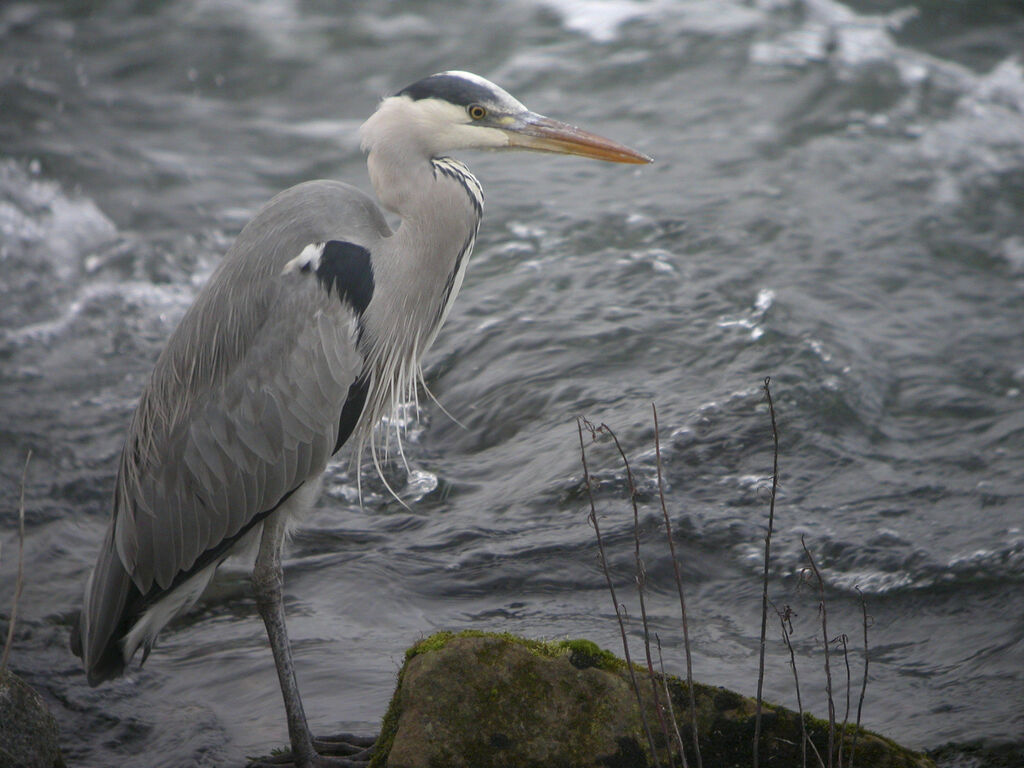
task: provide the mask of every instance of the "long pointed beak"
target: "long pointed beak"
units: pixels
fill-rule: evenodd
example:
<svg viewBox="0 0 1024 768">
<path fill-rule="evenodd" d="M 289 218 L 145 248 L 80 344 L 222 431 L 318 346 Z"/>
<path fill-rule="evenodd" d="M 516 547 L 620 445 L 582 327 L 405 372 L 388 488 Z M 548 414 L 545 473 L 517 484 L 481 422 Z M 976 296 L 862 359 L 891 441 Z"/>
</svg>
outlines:
<svg viewBox="0 0 1024 768">
<path fill-rule="evenodd" d="M 612 140 L 559 121 L 534 113 L 515 118 L 513 123 L 501 127 L 509 136 L 509 146 L 537 151 L 577 155 L 612 162 L 642 164 L 654 162 L 651 157 Z"/>
</svg>

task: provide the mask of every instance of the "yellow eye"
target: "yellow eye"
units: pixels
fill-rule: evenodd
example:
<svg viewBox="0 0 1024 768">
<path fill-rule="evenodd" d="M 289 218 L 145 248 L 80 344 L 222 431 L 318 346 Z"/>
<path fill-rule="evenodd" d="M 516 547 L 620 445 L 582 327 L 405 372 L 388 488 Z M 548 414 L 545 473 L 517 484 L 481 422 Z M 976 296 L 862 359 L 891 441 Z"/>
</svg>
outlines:
<svg viewBox="0 0 1024 768">
<path fill-rule="evenodd" d="M 481 105 L 477 104 L 473 104 L 468 107 L 468 115 L 474 120 L 481 120 L 486 116 L 487 110 Z"/>
</svg>

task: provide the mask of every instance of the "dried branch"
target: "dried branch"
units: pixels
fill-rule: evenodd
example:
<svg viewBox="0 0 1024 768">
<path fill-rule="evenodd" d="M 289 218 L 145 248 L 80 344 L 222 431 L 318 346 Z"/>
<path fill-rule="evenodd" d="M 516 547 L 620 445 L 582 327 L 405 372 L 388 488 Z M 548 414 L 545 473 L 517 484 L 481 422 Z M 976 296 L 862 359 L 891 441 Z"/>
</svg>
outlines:
<svg viewBox="0 0 1024 768">
<path fill-rule="evenodd" d="M 762 715 L 762 699 L 765 663 L 765 656 L 768 604 L 768 592 L 771 536 L 773 531 L 775 506 L 778 482 L 778 470 L 779 442 L 775 411 L 770 388 L 770 377 L 765 377 L 763 386 L 769 410 L 773 440 L 773 464 L 768 526 L 765 538 L 761 624 L 759 654 L 759 665 L 756 700 L 755 732 L 753 742 L 753 768 L 758 768 L 759 760 L 759 744 Z"/>
<path fill-rule="evenodd" d="M 824 762 L 817 747 L 812 740 L 809 739 L 808 742 L 814 752 L 820 766 L 825 766 Z"/>
<path fill-rule="evenodd" d="M 772 604 L 779 616 L 784 641 L 790 656 L 790 662 L 794 678 L 801 729 L 801 742 L 802 768 L 807 768 L 807 746 L 808 740 L 802 702 L 799 680 L 792 639 L 793 628 L 792 619 L 795 614 L 788 604 L 780 611 Z"/>
<path fill-rule="evenodd" d="M 838 751 L 838 767 L 842 768 L 842 758 L 849 713 L 850 711 L 850 697 L 851 675 L 848 650 L 848 636 L 844 633 L 834 640 L 842 643 L 844 661 L 846 672 L 846 698 L 844 715 L 842 727 L 840 731 L 840 735 Z"/>
<path fill-rule="evenodd" d="M 624 623 L 606 559 L 604 547 L 600 532 L 583 439 L 583 428 L 586 427 L 593 440 L 600 429 L 583 417 L 577 417 L 577 422 L 585 484 L 590 508 L 589 520 L 595 531 L 599 552 L 599 557 L 613 603 L 620 630 L 626 664 L 637 700 L 645 732 L 656 768 L 659 764 L 654 741 L 645 713 L 639 687 L 635 674 L 630 652 Z"/>
<path fill-rule="evenodd" d="M 849 755 L 849 768 L 854 768 L 855 751 L 861 726 L 862 709 L 865 697 L 868 678 L 869 654 L 868 636 L 869 622 L 865 598 L 859 587 L 856 587 L 862 609 L 863 621 L 864 655 L 864 667 L 861 690 L 858 703 L 856 721 L 856 727 Z"/>
<path fill-rule="evenodd" d="M 18 550 L 17 573 L 7 635 L 2 657 L 0 657 L 0 672 L 6 671 L 10 652 L 13 641 L 18 608 L 24 582 L 23 566 L 24 562 L 25 510 L 25 489 L 28 469 L 32 454 L 30 449 L 27 454 L 21 478 L 18 517 L 19 524 L 18 533 Z"/>
<path fill-rule="evenodd" d="M 641 557 L 640 540 L 639 513 L 637 499 L 638 494 L 630 464 L 614 430 L 603 422 L 598 429 L 609 435 L 613 441 L 625 467 L 634 521 L 634 554 L 636 571 L 635 580 L 637 585 L 643 632 L 645 655 L 655 709 L 667 745 L 671 741 L 660 700 L 650 645 L 650 637 L 644 592 L 646 581 L 646 569 Z M 671 754 L 669 756 L 671 766 Z"/>
<path fill-rule="evenodd" d="M 660 444 L 660 434 L 656 406 L 652 402 L 652 408 L 655 431 L 655 440 L 658 488 L 660 503 L 666 527 L 666 533 L 671 555 L 674 573 L 680 604 L 687 674 L 687 681 L 690 705 L 692 735 L 697 764 L 698 768 L 702 768 L 702 759 L 700 749 L 694 684 L 692 670 L 692 659 L 688 628 L 688 621 L 683 586 L 679 564 L 676 554 L 670 519 L 665 501 Z M 685 753 L 683 757 L 685 767 Z"/>
<path fill-rule="evenodd" d="M 822 631 L 825 655 L 826 686 L 829 718 L 828 745 L 828 768 L 832 768 L 833 762 L 834 734 L 835 730 L 835 711 L 830 664 L 829 641 L 827 626 L 827 611 L 824 593 L 824 583 L 813 557 L 807 547 L 803 536 L 801 536 L 801 544 L 817 582 L 819 590 L 819 611 L 822 622 Z"/>
<path fill-rule="evenodd" d="M 655 632 L 655 637 L 657 648 L 660 671 L 667 703 L 668 712 L 673 729 L 683 768 L 688 768 L 688 763 L 677 719 L 675 715 L 670 692 L 668 685 L 668 677 L 665 671 L 662 653 L 662 649 L 659 636 Z"/>
</svg>

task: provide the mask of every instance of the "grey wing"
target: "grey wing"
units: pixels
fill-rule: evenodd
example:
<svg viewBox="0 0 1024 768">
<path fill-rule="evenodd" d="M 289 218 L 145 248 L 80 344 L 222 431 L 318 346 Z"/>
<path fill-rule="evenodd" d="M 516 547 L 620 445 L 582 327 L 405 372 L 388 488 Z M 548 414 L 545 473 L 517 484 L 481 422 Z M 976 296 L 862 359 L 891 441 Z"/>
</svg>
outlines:
<svg viewBox="0 0 1024 768">
<path fill-rule="evenodd" d="M 83 657 L 92 685 L 120 673 L 124 665 L 119 642 L 142 610 L 203 566 L 216 563 L 235 539 L 321 470 L 359 419 L 365 392 L 360 335 L 361 314 L 372 296 L 371 247 L 391 233 L 375 204 L 366 195 L 338 182 L 310 182 L 285 191 L 268 203 L 244 230 L 178 326 L 158 360 L 127 435 L 115 489 L 113 517 L 88 586 L 78 629 L 73 633 L 72 648 Z M 326 259 L 324 243 L 335 244 L 345 245 L 334 261 Z"/>
<path fill-rule="evenodd" d="M 253 519 L 268 512 L 306 480 L 319 474 L 336 448 L 341 414 L 364 365 L 359 343 L 361 313 L 372 295 L 372 270 L 368 249 L 347 240 L 371 244 L 390 233 L 376 205 L 356 189 L 334 182 L 309 182 L 286 191 L 269 203 L 243 231 L 220 267 L 182 322 L 160 358 L 129 433 L 118 489 L 125 497 L 114 522 L 116 550 L 137 588 L 144 594 L 155 584 L 165 590 L 205 552 L 240 533 Z M 324 242 L 348 246 L 361 259 L 329 261 Z M 355 286 L 364 288 L 357 302 Z"/>
<path fill-rule="evenodd" d="M 150 457 L 141 449 L 142 466 L 123 466 L 118 490 L 124 496 L 114 528 L 117 553 L 139 591 L 145 594 L 155 585 L 165 591 L 179 575 L 189 572 L 200 556 L 239 535 L 252 521 L 274 509 L 287 495 L 323 469 L 334 450 L 338 438 L 339 420 L 350 391 L 362 371 L 357 314 L 338 301 L 329 299 L 315 280 L 297 273 L 281 291 L 270 315 L 255 333 L 248 350 L 220 382 L 197 396 L 186 412 L 162 435 L 160 422 L 149 428 L 159 434 L 129 435 L 142 446 L 154 440 Z M 135 459 L 126 455 L 125 464 Z"/>
</svg>

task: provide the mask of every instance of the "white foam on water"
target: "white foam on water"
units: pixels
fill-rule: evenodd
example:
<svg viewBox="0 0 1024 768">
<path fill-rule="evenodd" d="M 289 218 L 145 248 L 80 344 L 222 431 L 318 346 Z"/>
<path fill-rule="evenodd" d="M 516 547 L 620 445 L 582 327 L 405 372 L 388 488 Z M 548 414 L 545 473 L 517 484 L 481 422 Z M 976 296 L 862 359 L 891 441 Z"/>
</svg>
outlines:
<svg viewBox="0 0 1024 768">
<path fill-rule="evenodd" d="M 1015 57 L 1003 62 L 986 74 L 969 76 L 963 85 L 962 92 L 950 116 L 943 120 L 935 121 L 922 128 L 915 149 L 919 156 L 937 170 L 937 180 L 931 195 L 933 202 L 940 206 L 955 206 L 961 204 L 967 190 L 998 174 L 1014 170 L 1024 165 L 1024 69 Z M 1012 238 L 1004 243 L 1004 254 L 1012 266 L 1016 264 L 1015 242 Z"/>
<path fill-rule="evenodd" d="M 827 570 L 821 574 L 827 585 L 833 588 L 848 592 L 854 592 L 858 590 L 866 594 L 879 595 L 902 589 L 921 586 L 912 574 L 905 571 L 888 572 L 881 570 L 865 569 L 856 571 L 846 572 Z"/>
<path fill-rule="evenodd" d="M 543 4 L 561 16 L 564 26 L 569 30 L 586 35 L 597 42 L 606 43 L 618 38 L 622 26 L 628 22 L 641 21 L 663 24 L 670 20 L 674 27 L 686 32 L 722 35 L 733 34 L 756 27 L 763 22 L 766 14 L 759 8 L 743 3 L 724 2 L 720 0 L 695 0 L 685 3 L 665 0 L 544 0 Z"/>
<path fill-rule="evenodd" d="M 756 342 L 764 333 L 762 322 L 767 312 L 773 304 L 775 299 L 775 291 L 762 287 L 758 292 L 752 307 L 745 316 L 736 318 L 725 317 L 717 321 L 716 326 L 725 329 L 737 328 L 749 331 L 749 339 Z"/>
<path fill-rule="evenodd" d="M 547 4 L 561 16 L 567 29 L 587 35 L 599 42 L 606 42 L 616 39 L 619 28 L 625 22 L 645 17 L 652 12 L 652 5 L 661 6 L 665 3 L 643 3 L 630 0 L 556 0 Z"/>
<path fill-rule="evenodd" d="M 1011 268 L 1014 273 L 1020 274 L 1024 273 L 1024 237 L 1015 235 L 1007 238 L 1002 241 L 1001 254 Z"/>
<path fill-rule="evenodd" d="M 114 240 L 118 234 L 116 226 L 90 198 L 82 196 L 71 196 L 65 193 L 59 184 L 30 175 L 15 161 L 0 162 L 0 260 L 27 255 L 44 260 L 63 283 L 78 273 L 80 266 L 91 251 Z M 30 170 L 38 168 L 38 164 L 30 165 Z"/>
<path fill-rule="evenodd" d="M 193 297 L 192 292 L 180 286 L 166 285 L 156 285 L 146 282 L 133 281 L 129 282 L 101 282 L 83 285 L 72 301 L 62 305 L 63 309 L 57 316 L 17 328 L 3 330 L 3 341 L 13 345 L 46 343 L 69 334 L 77 319 L 92 306 L 113 301 L 147 307 L 152 310 L 149 314 L 166 318 L 172 325 L 185 312 Z"/>
<path fill-rule="evenodd" d="M 436 474 L 416 468 L 412 468 L 409 473 L 406 486 L 403 490 L 402 496 L 404 500 L 411 503 L 417 502 L 435 490 L 438 486 L 439 482 Z"/>
<path fill-rule="evenodd" d="M 916 15 L 916 11 L 910 7 L 879 15 L 862 15 L 833 0 L 804 0 L 801 4 L 805 11 L 803 24 L 795 29 L 787 29 L 774 38 L 756 41 L 750 48 L 750 59 L 754 64 L 799 66 L 820 61 L 830 56 L 851 68 L 882 61 L 893 61 L 897 46 L 891 34 Z"/>
<path fill-rule="evenodd" d="M 329 37 L 323 34 L 323 21 L 317 14 L 307 13 L 296 0 L 189 0 L 184 18 L 187 25 L 204 26 L 214 26 L 228 23 L 234 26 L 243 26 L 266 42 L 272 55 L 282 58 L 306 59 L 312 51 L 328 50 L 330 43 Z"/>
</svg>

